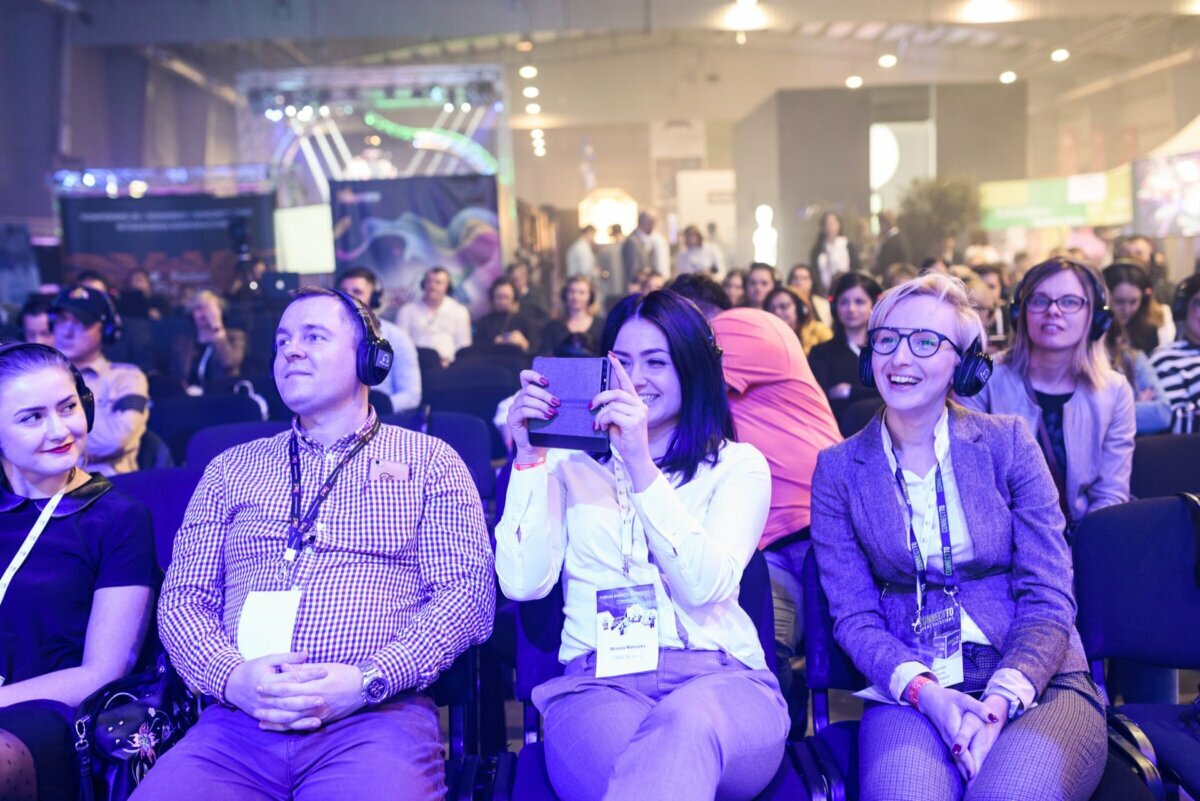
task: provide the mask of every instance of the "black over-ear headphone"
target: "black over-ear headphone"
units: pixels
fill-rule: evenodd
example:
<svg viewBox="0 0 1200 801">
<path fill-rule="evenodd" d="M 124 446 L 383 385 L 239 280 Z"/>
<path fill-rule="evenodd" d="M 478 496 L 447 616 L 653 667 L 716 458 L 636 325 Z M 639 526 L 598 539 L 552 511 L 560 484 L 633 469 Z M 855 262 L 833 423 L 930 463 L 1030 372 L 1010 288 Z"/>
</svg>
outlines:
<svg viewBox="0 0 1200 801">
<path fill-rule="evenodd" d="M 1090 341 L 1094 342 L 1102 338 L 1112 324 L 1114 318 L 1107 301 L 1107 292 L 1103 283 L 1091 269 L 1081 263 L 1061 257 L 1056 257 L 1033 267 L 1017 285 L 1013 293 L 1013 298 L 1009 308 L 1010 321 L 1013 330 L 1017 330 L 1025 302 L 1026 285 L 1031 274 L 1044 264 L 1055 262 L 1066 267 L 1073 267 L 1087 275 L 1092 288 L 1094 300 L 1088 335 Z"/>
<path fill-rule="evenodd" d="M 1188 305 L 1190 298 L 1200 292 L 1200 274 L 1194 274 L 1180 282 L 1176 287 L 1171 308 L 1174 321 L 1178 323 L 1185 323 L 1188 313 Z"/>
<path fill-rule="evenodd" d="M 419 286 L 423 291 L 426 287 L 427 278 L 430 274 L 436 272 L 445 274 L 448 280 L 447 295 L 452 296 L 455 290 L 452 277 L 446 269 L 442 267 L 435 267 L 426 271 L 423 275 Z"/>
<path fill-rule="evenodd" d="M 334 286 L 339 288 L 345 280 L 353 278 L 360 278 L 367 281 L 371 284 L 372 290 L 367 305 L 373 311 L 377 311 L 382 308 L 383 300 L 383 292 L 380 286 L 380 281 L 377 274 L 368 267 L 356 266 L 350 268 L 337 277 Z M 422 288 L 425 282 L 422 278 Z"/>
<path fill-rule="evenodd" d="M 979 393 L 989 380 L 993 370 L 991 357 L 983 350 L 981 337 L 977 336 L 962 355 L 960 361 L 955 370 L 952 383 L 955 393 L 961 397 L 969 397 Z M 859 355 L 859 380 L 865 387 L 875 389 L 876 385 L 872 369 L 873 350 L 869 338 Z"/>
<path fill-rule="evenodd" d="M 95 419 L 95 401 L 94 394 L 87 385 L 80 371 L 73 365 L 67 362 L 81 406 L 85 415 L 87 430 L 91 432 Z M 37 343 L 18 342 L 0 346 L 0 358 L 7 354 L 19 349 L 37 349 L 46 351 L 56 357 L 65 360 L 61 353 L 50 346 Z"/>
<path fill-rule="evenodd" d="M 394 352 L 391 344 L 378 333 L 371 321 L 367 311 L 358 300 L 339 290 L 333 290 L 336 295 L 353 310 L 354 316 L 360 321 L 362 328 L 362 338 L 356 354 L 356 373 L 360 381 L 367 386 L 375 386 L 383 382 L 389 374 L 393 362 Z"/>
</svg>

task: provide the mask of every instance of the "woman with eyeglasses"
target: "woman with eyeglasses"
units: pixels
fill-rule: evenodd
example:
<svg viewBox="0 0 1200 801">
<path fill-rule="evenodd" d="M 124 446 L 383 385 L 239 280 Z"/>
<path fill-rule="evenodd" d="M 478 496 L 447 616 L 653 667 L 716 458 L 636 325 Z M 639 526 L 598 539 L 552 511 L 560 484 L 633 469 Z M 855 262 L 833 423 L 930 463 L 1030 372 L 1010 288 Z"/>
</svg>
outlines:
<svg viewBox="0 0 1200 801">
<path fill-rule="evenodd" d="M 1015 418 L 979 414 L 947 401 L 951 391 L 972 397 L 987 385 L 991 365 L 981 346 L 986 334 L 961 280 L 929 273 L 884 293 L 872 311 L 860 375 L 881 392 L 886 406 L 860 433 L 820 454 L 813 479 L 813 547 L 834 622 L 834 637 L 871 683 L 859 733 L 860 796 L 871 799 L 1006 799 L 1010 801 L 1089 798 L 1101 778 L 1107 754 L 1104 702 L 1094 685 L 1077 631 L 1069 555 L 1054 484 L 1027 427 Z"/>
<path fill-rule="evenodd" d="M 1015 317 L 1013 347 L 1000 357 L 993 376 L 981 394 L 963 400 L 964 404 L 983 412 L 1020 415 L 1034 433 L 1057 486 L 1070 531 L 1090 511 L 1128 501 L 1136 423 L 1133 394 L 1128 382 L 1112 368 L 1103 339 L 1112 319 L 1101 278 L 1090 266 L 1058 257 L 1033 267 L 1015 290 L 1010 313 Z"/>
</svg>

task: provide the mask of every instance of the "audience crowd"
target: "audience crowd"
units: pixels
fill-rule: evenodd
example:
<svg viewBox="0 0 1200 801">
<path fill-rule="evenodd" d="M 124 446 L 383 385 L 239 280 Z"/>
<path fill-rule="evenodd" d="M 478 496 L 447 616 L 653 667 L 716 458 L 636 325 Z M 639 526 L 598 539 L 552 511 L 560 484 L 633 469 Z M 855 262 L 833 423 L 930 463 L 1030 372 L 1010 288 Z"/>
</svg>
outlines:
<svg viewBox="0 0 1200 801">
<path fill-rule="evenodd" d="M 854 243 L 833 211 L 823 215 L 806 264 L 735 266 L 713 238 L 688 225 L 673 254 L 653 212 L 642 211 L 633 232 L 602 247 L 589 224 L 565 253 L 561 272 L 519 260 L 489 285 L 486 311 L 473 317 L 445 267 L 428 269 L 413 300 L 390 309 L 379 276 L 359 266 L 281 299 L 262 291 L 265 263 L 248 264 L 225 294 L 208 288 L 168 299 L 143 269 L 113 278 L 90 270 L 23 302 L 0 348 L 0 604 L 0 799 L 73 798 L 75 708 L 98 688 L 133 671 L 152 625 L 186 685 L 211 699 L 195 726 L 147 773 L 134 798 L 380 797 L 402 785 L 408 798 L 439 798 L 446 792 L 437 709 L 424 691 L 462 652 L 489 639 L 498 614 L 493 581 L 512 602 L 563 592 L 562 672 L 532 692 L 543 721 L 547 776 L 559 798 L 753 798 L 772 781 L 788 739 L 805 735 L 803 563 L 815 557 L 839 644 L 869 684 L 857 749 L 862 798 L 1091 798 L 1105 769 L 1105 704 L 1076 631 L 1070 543 L 1089 513 L 1128 502 L 1136 436 L 1200 433 L 1200 272 L 1174 284 L 1150 238 L 1126 236 L 1103 265 L 1070 250 L 1007 264 L 979 232 L 962 251 L 950 236 L 931 254 L 916 253 L 893 213 L 881 211 L 876 245 Z M 171 449 L 153 426 L 156 403 L 237 394 L 274 397 L 293 421 L 280 434 L 231 447 L 205 465 L 162 577 L 147 509 L 114 489 L 111 477 L 172 463 Z M 390 414 L 420 411 L 449 394 L 499 428 L 493 466 L 511 471 L 490 539 L 485 509 L 464 460 L 441 440 L 391 424 Z M 535 445 L 534 426 L 567 410 L 553 380 L 532 369 L 534 356 L 591 356 L 607 359 L 608 386 L 586 401 L 608 448 L 601 454 Z M 1112 659 L 1112 687 L 1127 701 L 1175 703 L 1176 672 Z M 765 648 L 738 597 L 743 573 L 759 551 L 769 578 L 775 642 Z"/>
</svg>

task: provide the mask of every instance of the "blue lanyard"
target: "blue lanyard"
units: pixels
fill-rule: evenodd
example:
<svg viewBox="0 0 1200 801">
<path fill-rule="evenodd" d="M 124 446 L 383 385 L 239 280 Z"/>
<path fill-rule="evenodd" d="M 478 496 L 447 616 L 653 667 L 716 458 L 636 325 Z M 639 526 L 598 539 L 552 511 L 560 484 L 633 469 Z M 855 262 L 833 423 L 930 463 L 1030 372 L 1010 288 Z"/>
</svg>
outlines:
<svg viewBox="0 0 1200 801">
<path fill-rule="evenodd" d="M 359 439 L 351 450 L 338 464 L 323 483 L 302 517 L 300 512 L 302 488 L 298 439 L 294 430 L 289 443 L 289 456 L 291 476 L 291 490 L 290 494 L 291 510 L 290 520 L 280 573 L 281 578 L 285 580 L 289 577 L 302 546 L 312 542 L 309 533 L 314 525 L 322 505 L 334 486 L 342 470 L 375 436 L 381 425 L 377 417 L 370 430 Z"/>
<path fill-rule="evenodd" d="M 948 520 L 947 505 L 941 468 L 939 462 L 935 475 L 935 486 L 938 520 L 942 550 L 942 567 L 944 578 L 944 591 L 953 597 L 957 591 L 957 585 L 955 580 Z M 895 477 L 908 513 L 908 530 L 909 546 L 913 559 L 918 582 L 918 609 L 922 606 L 927 586 L 927 565 L 922 555 L 913 525 L 914 514 L 909 492 L 897 457 Z"/>
</svg>

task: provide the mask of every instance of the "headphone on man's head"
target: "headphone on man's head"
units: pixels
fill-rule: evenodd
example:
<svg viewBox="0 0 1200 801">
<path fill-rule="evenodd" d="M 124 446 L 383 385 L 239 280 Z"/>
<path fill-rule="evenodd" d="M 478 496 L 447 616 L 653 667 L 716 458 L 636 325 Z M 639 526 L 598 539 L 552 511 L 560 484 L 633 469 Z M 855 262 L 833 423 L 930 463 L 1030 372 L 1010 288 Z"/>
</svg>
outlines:
<svg viewBox="0 0 1200 801">
<path fill-rule="evenodd" d="M 361 278 L 370 282 L 372 287 L 372 291 L 367 305 L 371 311 L 377 311 L 383 307 L 383 292 L 378 275 L 370 268 L 359 266 L 354 266 L 342 273 L 335 282 L 334 286 L 340 287 L 341 283 L 350 278 Z M 424 279 L 422 279 L 422 289 L 424 285 Z"/>
<path fill-rule="evenodd" d="M 435 267 L 426 271 L 422 277 L 419 285 L 422 290 L 425 290 L 428 276 L 433 273 L 444 273 L 447 277 L 448 282 L 447 295 L 452 296 L 455 290 L 452 277 L 447 269 L 443 267 Z"/>
<path fill-rule="evenodd" d="M 367 386 L 375 386 L 383 382 L 389 374 L 394 358 L 394 351 L 390 342 L 383 338 L 372 323 L 367 311 L 361 303 L 346 293 L 339 290 L 333 290 L 336 295 L 353 310 L 354 315 L 361 323 L 363 333 L 356 355 L 356 374 L 360 381 Z"/>
<path fill-rule="evenodd" d="M 1184 279 L 1177 284 L 1171 306 L 1173 320 L 1177 323 L 1184 323 L 1187 317 L 1190 298 L 1200 292 L 1200 272 Z"/>
<path fill-rule="evenodd" d="M 81 288 L 90 293 L 98 294 L 103 298 L 106 311 L 100 320 L 102 327 L 102 344 L 113 344 L 121 338 L 123 331 L 123 323 L 112 298 L 107 292 L 86 287 L 81 285 L 64 291 L 70 293 Z M 57 315 L 53 309 L 48 313 L 52 331 Z"/>
<path fill-rule="evenodd" d="M 984 351 L 981 337 L 977 336 L 962 355 L 953 375 L 952 386 L 956 394 L 962 397 L 970 397 L 979 393 L 988 382 L 993 370 L 991 357 Z M 869 338 L 859 355 L 859 381 L 867 388 L 876 389 L 872 366 L 873 350 Z"/>
<path fill-rule="evenodd" d="M 1015 287 L 1009 309 L 1010 320 L 1013 330 L 1017 330 L 1025 302 L 1026 285 L 1030 276 L 1043 265 L 1052 262 L 1060 264 L 1063 268 L 1073 267 L 1087 275 L 1092 288 L 1094 301 L 1088 335 L 1090 341 L 1095 342 L 1102 338 L 1111 326 L 1114 318 L 1107 301 L 1107 291 L 1103 283 L 1093 270 L 1081 263 L 1061 257 L 1056 257 L 1031 268 L 1024 278 Z"/>
<path fill-rule="evenodd" d="M 95 421 L 95 399 L 94 394 L 87 385 L 80 371 L 68 361 L 67 365 L 73 378 L 75 389 L 85 416 L 87 431 L 91 431 Z M 43 349 L 65 360 L 61 353 L 50 346 L 37 343 L 23 342 L 17 342 L 4 345 L 0 345 L 0 360 L 4 355 L 19 349 Z"/>
</svg>

